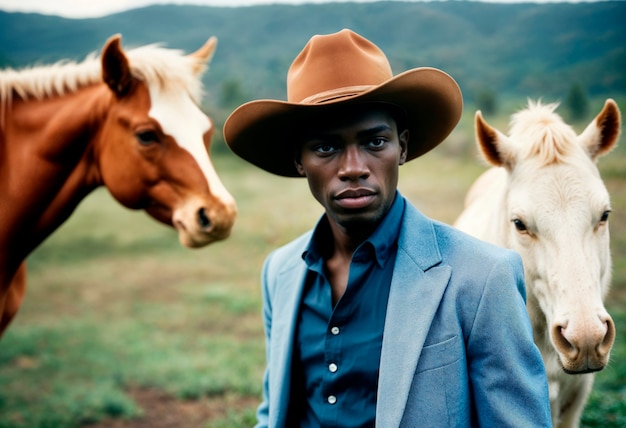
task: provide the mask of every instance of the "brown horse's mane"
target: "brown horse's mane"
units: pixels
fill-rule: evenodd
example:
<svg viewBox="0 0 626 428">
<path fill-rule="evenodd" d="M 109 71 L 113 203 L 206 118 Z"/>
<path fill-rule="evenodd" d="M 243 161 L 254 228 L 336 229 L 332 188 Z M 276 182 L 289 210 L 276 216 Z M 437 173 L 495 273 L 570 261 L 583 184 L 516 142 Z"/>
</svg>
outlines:
<svg viewBox="0 0 626 428">
<path fill-rule="evenodd" d="M 23 99 L 44 99 L 48 97 L 59 96 L 76 91 L 84 87 L 102 82 L 102 73 L 100 59 L 93 53 L 87 56 L 83 62 L 61 61 L 54 64 L 35 66 L 18 70 L 12 69 L 0 70 L 0 105 L 2 109 L 11 102 L 15 95 Z M 197 60 L 189 56 L 185 56 L 181 51 L 172 49 L 165 49 L 156 44 L 152 44 L 126 51 L 132 74 L 152 87 L 171 88 L 189 93 L 193 99 L 199 102 L 202 96 L 201 73 L 194 72 L 199 66 Z"/>
<path fill-rule="evenodd" d="M 543 104 L 539 101 L 528 100 L 528 107 L 514 114 L 511 118 L 509 136 L 523 146 L 525 151 L 524 158 L 535 157 L 545 165 L 561 163 L 576 149 L 577 145 L 572 143 L 576 140 L 576 133 L 555 111 L 559 105 L 558 103 Z"/>
</svg>

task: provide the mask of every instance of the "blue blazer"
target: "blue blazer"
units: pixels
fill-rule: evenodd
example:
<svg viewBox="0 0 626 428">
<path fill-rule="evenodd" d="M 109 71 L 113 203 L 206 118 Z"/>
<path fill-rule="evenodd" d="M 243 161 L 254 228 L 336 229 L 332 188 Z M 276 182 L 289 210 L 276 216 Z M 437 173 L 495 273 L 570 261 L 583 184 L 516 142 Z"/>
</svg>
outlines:
<svg viewBox="0 0 626 428">
<path fill-rule="evenodd" d="M 531 325 L 525 308 L 525 291 L 521 259 L 517 253 L 479 241 L 447 225 L 429 219 L 407 202 L 398 242 L 398 249 L 390 291 L 383 337 L 377 396 L 376 426 L 381 428 L 402 427 L 551 427 L 547 378 L 541 356 L 533 341 Z M 264 378 L 264 399 L 257 411 L 258 427 L 285 427 L 290 397 L 290 380 L 296 323 L 307 268 L 301 256 L 312 236 L 310 232 L 271 253 L 264 265 L 262 275 L 263 308 L 268 363 Z"/>
</svg>

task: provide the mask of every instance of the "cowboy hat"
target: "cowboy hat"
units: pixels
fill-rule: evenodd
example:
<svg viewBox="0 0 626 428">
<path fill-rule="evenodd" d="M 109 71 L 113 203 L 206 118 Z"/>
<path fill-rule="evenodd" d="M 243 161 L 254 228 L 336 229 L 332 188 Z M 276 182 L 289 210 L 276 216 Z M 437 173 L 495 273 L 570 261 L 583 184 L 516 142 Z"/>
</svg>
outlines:
<svg viewBox="0 0 626 428">
<path fill-rule="evenodd" d="M 294 163 L 295 146 L 298 140 L 298 124 L 305 123 L 321 111 L 364 103 L 384 103 L 396 106 L 405 111 L 409 135 L 407 160 L 413 159 L 431 150 L 446 138 L 459 121 L 462 111 L 462 96 L 458 85 L 449 75 L 438 69 L 426 67 L 408 70 L 394 77 L 385 54 L 373 43 L 350 30 L 346 29 L 333 34 L 313 36 L 291 65 L 287 77 L 287 101 L 277 100 L 255 100 L 242 105 L 230 114 L 224 125 L 224 139 L 233 152 L 245 160 L 273 174 L 290 177 L 300 177 Z"/>
</svg>

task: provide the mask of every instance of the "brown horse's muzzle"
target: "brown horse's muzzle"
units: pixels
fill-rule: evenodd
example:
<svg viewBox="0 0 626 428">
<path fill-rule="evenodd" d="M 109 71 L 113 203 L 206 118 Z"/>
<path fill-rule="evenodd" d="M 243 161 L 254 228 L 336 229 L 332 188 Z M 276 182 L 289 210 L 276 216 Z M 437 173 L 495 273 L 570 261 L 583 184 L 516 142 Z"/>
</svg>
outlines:
<svg viewBox="0 0 626 428">
<path fill-rule="evenodd" d="M 185 247 L 194 248 L 202 247 L 216 241 L 222 240 L 229 237 L 236 218 L 237 212 L 236 204 L 233 199 L 225 200 L 214 198 L 210 200 L 194 199 L 186 202 L 181 206 L 174 210 L 172 217 L 172 224 L 178 231 L 180 243 Z"/>
</svg>

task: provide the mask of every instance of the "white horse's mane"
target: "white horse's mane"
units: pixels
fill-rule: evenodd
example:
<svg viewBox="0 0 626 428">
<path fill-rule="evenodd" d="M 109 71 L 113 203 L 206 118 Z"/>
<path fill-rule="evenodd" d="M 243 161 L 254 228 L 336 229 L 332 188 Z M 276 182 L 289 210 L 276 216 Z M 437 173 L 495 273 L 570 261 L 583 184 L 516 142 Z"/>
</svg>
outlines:
<svg viewBox="0 0 626 428">
<path fill-rule="evenodd" d="M 524 153 L 523 158 L 535 157 L 547 164 L 560 163 L 577 147 L 574 143 L 577 134 L 555 111 L 560 103 L 543 104 L 540 100 L 536 101 L 528 100 L 528 107 L 512 115 L 509 134 L 511 138 L 519 144 Z"/>
<path fill-rule="evenodd" d="M 38 99 L 67 94 L 86 86 L 102 82 L 102 72 L 100 59 L 92 52 L 80 63 L 69 61 L 60 61 L 51 65 L 43 65 L 30 67 L 18 70 L 12 69 L 0 70 L 0 105 L 4 106 L 11 102 L 14 93 L 23 99 L 33 98 Z M 198 103 L 202 96 L 202 85 L 200 77 L 201 73 L 194 72 L 199 66 L 197 59 L 183 55 L 181 50 L 166 49 L 156 44 L 152 44 L 126 51 L 132 74 L 150 86 L 155 85 L 160 88 L 173 88 L 187 92 Z"/>
</svg>

